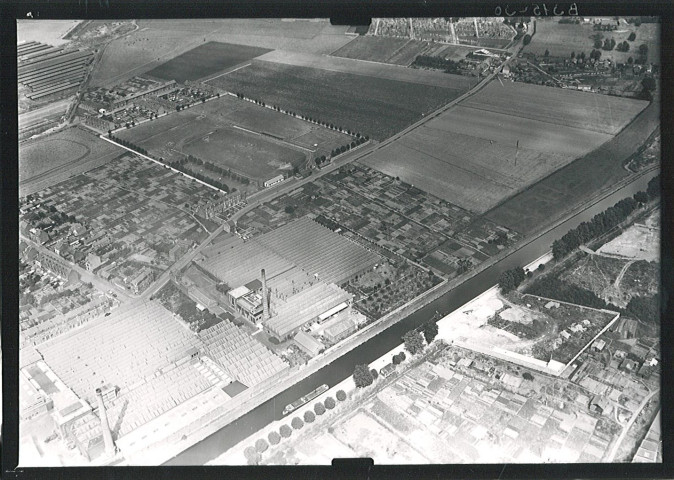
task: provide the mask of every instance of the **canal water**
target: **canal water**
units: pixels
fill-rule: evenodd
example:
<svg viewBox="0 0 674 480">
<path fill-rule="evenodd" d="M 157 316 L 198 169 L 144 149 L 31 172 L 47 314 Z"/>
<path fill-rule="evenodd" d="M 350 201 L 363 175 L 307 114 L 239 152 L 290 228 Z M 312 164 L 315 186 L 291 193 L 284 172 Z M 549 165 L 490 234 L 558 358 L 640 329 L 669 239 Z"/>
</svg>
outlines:
<svg viewBox="0 0 674 480">
<path fill-rule="evenodd" d="M 256 431 L 261 429 L 273 421 L 282 418 L 283 407 L 325 383 L 332 387 L 352 374 L 355 365 L 370 363 L 401 343 L 401 338 L 404 333 L 431 318 L 437 311 L 444 315 L 453 311 L 496 284 L 499 276 L 503 271 L 516 266 L 523 266 L 535 260 L 550 250 L 552 242 L 580 224 L 613 205 L 618 201 L 646 188 L 648 181 L 657 174 L 657 170 L 644 175 L 529 243 L 491 267 L 486 269 L 450 291 L 440 298 L 393 325 L 378 335 L 347 353 L 330 364 L 276 396 L 170 460 L 164 465 L 204 465 Z"/>
</svg>

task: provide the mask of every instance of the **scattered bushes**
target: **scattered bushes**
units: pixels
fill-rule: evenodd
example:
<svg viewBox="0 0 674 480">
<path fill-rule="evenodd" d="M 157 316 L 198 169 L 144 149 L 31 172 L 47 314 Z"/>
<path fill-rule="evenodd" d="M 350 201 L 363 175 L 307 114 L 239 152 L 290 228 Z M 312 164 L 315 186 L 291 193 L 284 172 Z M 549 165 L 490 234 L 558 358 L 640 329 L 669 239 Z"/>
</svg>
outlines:
<svg viewBox="0 0 674 480">
<path fill-rule="evenodd" d="M 345 401 L 347 397 L 346 393 L 342 390 L 340 390 L 336 392 L 336 397 L 338 401 Z"/>
<path fill-rule="evenodd" d="M 292 429 L 287 425 L 286 426 L 285 424 L 280 427 L 279 432 L 282 438 L 288 438 L 290 437 L 292 433 Z"/>
<path fill-rule="evenodd" d="M 315 420 L 315 415 L 311 410 L 307 410 L 304 414 L 304 421 L 307 423 L 313 423 Z"/>
<path fill-rule="evenodd" d="M 331 397 L 327 397 L 324 402 L 325 407 L 330 410 L 334 408 L 335 408 L 336 404 L 334 399 Z"/>
<path fill-rule="evenodd" d="M 320 402 L 319 402 L 314 405 L 314 411 L 316 415 L 323 415 L 326 411 L 325 406 Z"/>
</svg>

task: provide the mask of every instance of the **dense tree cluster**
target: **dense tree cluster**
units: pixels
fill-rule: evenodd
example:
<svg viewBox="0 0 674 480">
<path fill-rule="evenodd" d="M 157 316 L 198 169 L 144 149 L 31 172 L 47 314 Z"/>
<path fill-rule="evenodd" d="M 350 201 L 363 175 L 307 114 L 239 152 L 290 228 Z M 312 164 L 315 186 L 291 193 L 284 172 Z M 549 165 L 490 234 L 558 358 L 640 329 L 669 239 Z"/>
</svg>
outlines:
<svg viewBox="0 0 674 480">
<path fill-rule="evenodd" d="M 403 362 L 406 358 L 406 356 L 404 352 L 401 352 L 393 356 L 392 363 L 395 365 L 397 365 Z"/>
<path fill-rule="evenodd" d="M 523 45 L 528 45 L 531 41 L 532 37 L 530 34 L 525 34 L 523 38 Z"/>
<path fill-rule="evenodd" d="M 619 201 L 615 205 L 596 215 L 588 222 L 583 222 L 577 227 L 566 234 L 560 239 L 554 241 L 552 246 L 553 256 L 557 260 L 563 257 L 581 245 L 600 236 L 615 227 L 627 218 L 638 206 L 638 201 L 631 197 Z M 646 194 L 648 198 L 654 198 L 659 194 L 658 181 L 654 182 L 659 177 L 655 177 L 649 184 Z M 640 199 L 644 195 L 639 194 Z"/>
<path fill-rule="evenodd" d="M 523 267 L 516 267 L 502 272 L 499 278 L 499 288 L 502 293 L 506 293 L 518 287 L 526 277 Z"/>
<path fill-rule="evenodd" d="M 422 325 L 422 333 L 426 342 L 429 344 L 434 340 L 438 333 L 438 326 L 436 321 L 431 320 Z"/>
<path fill-rule="evenodd" d="M 626 312 L 646 323 L 654 323 L 659 321 L 660 317 L 660 294 L 656 294 L 648 297 L 642 296 L 635 296 L 631 298 L 625 309 Z"/>
<path fill-rule="evenodd" d="M 636 38 L 636 32 L 631 32 L 628 38 L 629 41 L 634 41 Z"/>
<path fill-rule="evenodd" d="M 460 63 L 452 60 L 441 57 L 425 55 L 418 55 L 412 64 L 413 67 L 431 68 L 444 71 L 447 73 L 460 73 Z"/>
<path fill-rule="evenodd" d="M 630 48 L 630 46 L 628 42 L 627 41 L 623 41 L 616 46 L 616 50 L 620 52 L 628 52 Z"/>
<path fill-rule="evenodd" d="M 422 334 L 415 330 L 411 330 L 404 334 L 402 338 L 406 349 L 412 356 L 419 352 L 423 350 L 424 346 Z"/>
<path fill-rule="evenodd" d="M 368 386 L 372 384 L 374 380 L 370 371 L 368 365 L 356 365 L 354 370 L 353 377 L 356 387 L 361 388 Z"/>
<path fill-rule="evenodd" d="M 573 284 L 567 283 L 556 277 L 547 276 L 538 280 L 530 287 L 528 287 L 526 293 L 571 303 L 588 307 L 601 309 L 620 310 L 614 305 L 608 304 L 591 291 Z"/>
</svg>

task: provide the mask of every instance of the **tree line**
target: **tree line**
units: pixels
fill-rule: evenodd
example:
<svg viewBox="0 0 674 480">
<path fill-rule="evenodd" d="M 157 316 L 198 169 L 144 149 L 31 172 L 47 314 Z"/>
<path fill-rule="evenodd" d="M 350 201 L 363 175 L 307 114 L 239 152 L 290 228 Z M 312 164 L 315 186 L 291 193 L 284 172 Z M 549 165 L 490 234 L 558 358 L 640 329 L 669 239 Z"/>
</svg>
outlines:
<svg viewBox="0 0 674 480">
<path fill-rule="evenodd" d="M 418 55 L 412 64 L 412 66 L 427 68 L 431 68 L 445 71 L 445 73 L 460 73 L 460 63 L 450 59 L 446 59 L 442 57 L 438 57 L 426 55 Z"/>
<path fill-rule="evenodd" d="M 637 192 L 633 197 L 625 198 L 606 210 L 596 215 L 588 222 L 583 222 L 577 227 L 571 230 L 561 238 L 553 242 L 552 249 L 554 259 L 559 260 L 583 244 L 598 237 L 612 229 L 622 222 L 641 204 L 648 200 L 659 197 L 659 174 L 649 182 L 646 192 Z"/>
</svg>

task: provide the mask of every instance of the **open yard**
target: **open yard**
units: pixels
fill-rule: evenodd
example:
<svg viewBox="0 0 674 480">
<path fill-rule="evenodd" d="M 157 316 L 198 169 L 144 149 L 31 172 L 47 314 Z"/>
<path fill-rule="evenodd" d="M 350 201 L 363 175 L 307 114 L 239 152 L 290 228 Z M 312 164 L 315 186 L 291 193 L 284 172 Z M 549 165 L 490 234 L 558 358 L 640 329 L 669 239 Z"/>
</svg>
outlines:
<svg viewBox="0 0 674 480">
<path fill-rule="evenodd" d="M 101 61 L 93 75 L 91 86 L 111 85 L 144 73 L 185 52 L 207 42 L 219 42 L 271 49 L 280 48 L 295 51 L 322 53 L 329 53 L 348 42 L 351 38 L 343 34 L 349 28 L 345 26 L 333 26 L 326 20 L 294 21 L 290 22 L 279 19 L 221 19 L 181 20 L 137 20 L 139 29 L 127 37 L 116 39 L 106 46 Z"/>
<path fill-rule="evenodd" d="M 166 80 L 174 80 L 181 83 L 186 80 L 193 81 L 234 66 L 268 52 L 268 49 L 243 45 L 238 45 L 216 42 L 208 42 L 180 55 L 148 72 L 150 76 Z"/>
<path fill-rule="evenodd" d="M 460 95 L 467 86 L 466 82 L 457 84 L 447 76 L 447 88 L 360 74 L 259 61 L 255 60 L 250 66 L 208 82 L 232 92 L 237 92 L 273 105 L 356 131 L 380 140 L 390 136 Z M 393 67 L 398 75 L 405 75 L 406 69 Z"/>
<path fill-rule="evenodd" d="M 19 151 L 19 180 L 21 195 L 27 195 L 77 174 L 104 164 L 120 154 L 122 150 L 111 144 L 99 139 L 90 133 L 79 128 L 70 128 L 34 141 L 21 144 Z"/>
<path fill-rule="evenodd" d="M 553 173 L 528 189 L 509 199 L 485 214 L 488 219 L 524 234 L 528 234 L 548 224 L 564 211 L 590 198 L 603 188 L 624 178 L 629 174 L 622 166 L 624 160 L 633 154 L 659 124 L 659 103 L 655 102 L 647 107 L 621 132 L 611 140 L 580 159 Z M 537 209 L 532 209 L 530 205 L 538 205 Z"/>
<path fill-rule="evenodd" d="M 392 176 L 400 178 L 441 198 L 477 213 L 485 212 L 501 201 L 605 143 L 645 106 L 646 102 L 588 94 L 528 84 L 492 82 L 482 91 L 365 159 L 365 163 Z"/>
<path fill-rule="evenodd" d="M 626 63 L 629 57 L 638 58 L 638 46 L 645 43 L 648 47 L 648 54 L 647 63 L 660 64 L 659 50 L 660 46 L 660 24 L 652 23 L 644 23 L 639 26 L 630 25 L 621 20 L 617 30 L 600 32 L 593 30 L 592 24 L 560 24 L 558 19 L 537 19 L 537 20 L 536 32 L 530 44 L 524 48 L 524 52 L 531 52 L 542 57 L 547 49 L 551 56 L 569 56 L 573 51 L 577 55 L 583 52 L 587 55 L 594 49 L 594 34 L 601 34 L 601 39 L 614 39 L 617 44 L 627 41 L 631 32 L 636 33 L 636 39 L 630 43 L 630 50 L 626 52 L 620 52 L 615 49 L 609 51 L 601 49 L 602 59 L 610 59 L 618 63 Z M 611 21 L 614 26 L 615 21 Z"/>
</svg>

